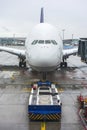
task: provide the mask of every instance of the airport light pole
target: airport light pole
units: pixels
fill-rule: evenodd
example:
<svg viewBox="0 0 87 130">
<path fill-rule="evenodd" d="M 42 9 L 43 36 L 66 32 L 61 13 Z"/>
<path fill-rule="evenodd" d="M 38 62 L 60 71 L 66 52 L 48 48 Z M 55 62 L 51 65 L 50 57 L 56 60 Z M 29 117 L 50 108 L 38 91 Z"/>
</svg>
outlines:
<svg viewBox="0 0 87 130">
<path fill-rule="evenodd" d="M 61 30 L 63 31 L 63 42 L 64 40 L 64 33 L 65 29 Z"/>
<path fill-rule="evenodd" d="M 73 42 L 73 38 L 74 34 L 72 34 L 72 40 Z"/>
<path fill-rule="evenodd" d="M 73 45 L 73 33 L 72 35 L 72 41 L 71 39 Z"/>
<path fill-rule="evenodd" d="M 73 42 L 73 38 L 74 34 L 72 34 L 72 40 Z"/>
<path fill-rule="evenodd" d="M 13 34 L 13 45 L 15 45 L 15 34 Z"/>
<path fill-rule="evenodd" d="M 63 31 L 63 41 L 64 39 L 64 33 L 65 29 L 61 30 Z"/>
</svg>

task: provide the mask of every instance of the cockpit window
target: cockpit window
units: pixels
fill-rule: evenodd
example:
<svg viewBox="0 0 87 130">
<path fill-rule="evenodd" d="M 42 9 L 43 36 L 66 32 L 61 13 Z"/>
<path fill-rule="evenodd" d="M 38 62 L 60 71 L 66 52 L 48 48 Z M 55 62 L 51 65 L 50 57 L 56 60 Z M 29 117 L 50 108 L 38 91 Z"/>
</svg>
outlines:
<svg viewBox="0 0 87 130">
<path fill-rule="evenodd" d="M 44 44 L 44 40 L 39 40 L 38 43 L 40 44 Z"/>
<path fill-rule="evenodd" d="M 54 40 L 35 40 L 30 44 L 34 45 L 38 43 L 39 44 L 52 44 L 57 45 L 58 43 Z"/>
<path fill-rule="evenodd" d="M 51 42 L 55 45 L 57 45 L 57 42 L 55 40 L 51 40 Z"/>
<path fill-rule="evenodd" d="M 34 45 L 39 41 L 37 40 L 35 40 L 30 44 Z"/>
<path fill-rule="evenodd" d="M 50 44 L 52 42 L 49 40 L 45 40 L 45 44 Z"/>
</svg>

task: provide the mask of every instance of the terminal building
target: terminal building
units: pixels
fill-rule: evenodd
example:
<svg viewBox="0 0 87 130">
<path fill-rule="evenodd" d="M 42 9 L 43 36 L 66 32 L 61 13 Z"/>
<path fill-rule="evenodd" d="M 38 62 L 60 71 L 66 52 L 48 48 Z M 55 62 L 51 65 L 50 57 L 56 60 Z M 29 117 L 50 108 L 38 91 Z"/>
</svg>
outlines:
<svg viewBox="0 0 87 130">
<path fill-rule="evenodd" d="M 63 42 L 64 45 L 73 45 L 77 46 L 79 42 L 79 39 L 64 39 Z"/>
<path fill-rule="evenodd" d="M 0 37 L 0 45 L 4 46 L 11 45 L 19 45 L 24 46 L 25 44 L 25 42 L 26 38 L 24 37 Z"/>
<path fill-rule="evenodd" d="M 15 45 L 13 46 L 17 45 L 24 46 L 25 45 L 26 37 L 0 37 L 0 45 L 2 46 Z M 72 39 L 74 40 L 70 39 L 64 39 L 63 42 L 64 45 L 78 45 L 79 39 Z"/>
</svg>

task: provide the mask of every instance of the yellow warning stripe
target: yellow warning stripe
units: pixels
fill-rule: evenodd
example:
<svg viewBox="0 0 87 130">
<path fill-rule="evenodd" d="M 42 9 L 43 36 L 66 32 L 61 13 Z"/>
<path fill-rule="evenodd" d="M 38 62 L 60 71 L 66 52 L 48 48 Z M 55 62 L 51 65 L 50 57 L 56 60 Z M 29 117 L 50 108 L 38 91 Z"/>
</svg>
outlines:
<svg viewBox="0 0 87 130">
<path fill-rule="evenodd" d="M 57 114 L 55 115 L 57 120 L 60 119 L 60 116 Z"/>
<path fill-rule="evenodd" d="M 48 114 L 49 120 L 53 120 L 53 119 L 50 114 L 49 116 Z"/>
<path fill-rule="evenodd" d="M 37 117 L 38 120 L 41 120 L 42 119 L 42 115 L 40 113 Z"/>
<path fill-rule="evenodd" d="M 56 115 L 54 114 L 52 114 L 53 119 L 56 120 Z"/>
<path fill-rule="evenodd" d="M 48 119 L 51 120 L 52 120 L 50 115 L 47 115 Z"/>
<path fill-rule="evenodd" d="M 32 114 L 28 116 L 31 118 L 29 119 L 35 120 L 39 120 L 43 119 L 43 116 L 40 114 L 38 114 L 34 115 L 36 114 Z"/>
<path fill-rule="evenodd" d="M 34 114 L 30 119 L 34 120 L 34 116 L 35 118 Z"/>
<path fill-rule="evenodd" d="M 47 119 L 52 120 L 57 120 L 61 118 L 62 117 L 58 114 L 50 114 L 46 116 Z"/>
<path fill-rule="evenodd" d="M 35 116 L 35 120 L 38 119 L 39 120 L 41 116 L 42 115 L 38 114 L 36 115 Z"/>
<path fill-rule="evenodd" d="M 30 119 L 34 119 L 35 115 L 31 114 L 30 117 Z"/>
<path fill-rule="evenodd" d="M 47 114 L 46 118 L 49 120 L 50 120 L 49 116 Z"/>
<path fill-rule="evenodd" d="M 58 119 L 57 115 L 55 114 L 53 114 L 53 116 L 55 120 Z"/>
<path fill-rule="evenodd" d="M 39 120 L 42 120 L 43 119 L 43 115 L 40 115 L 39 118 Z"/>
<path fill-rule="evenodd" d="M 33 114 L 29 114 L 29 117 L 32 118 Z"/>
<path fill-rule="evenodd" d="M 54 119 L 57 120 L 57 118 L 58 120 L 57 115 L 53 114 Z"/>
<path fill-rule="evenodd" d="M 61 115 L 60 114 L 56 114 L 57 119 L 60 119 L 61 117 Z"/>
<path fill-rule="evenodd" d="M 55 120 L 54 115 L 55 114 L 50 114 L 51 120 Z"/>
<path fill-rule="evenodd" d="M 36 120 L 38 116 L 39 115 L 34 115 L 34 120 Z"/>
<path fill-rule="evenodd" d="M 47 120 L 50 120 L 50 116 L 48 115 L 45 116 L 49 119 Z"/>
<path fill-rule="evenodd" d="M 47 120 L 57 120 L 61 118 L 61 114 L 49 114 L 45 115 L 37 114 L 29 114 L 29 118 L 33 120 L 43 120 L 45 118 Z"/>
</svg>

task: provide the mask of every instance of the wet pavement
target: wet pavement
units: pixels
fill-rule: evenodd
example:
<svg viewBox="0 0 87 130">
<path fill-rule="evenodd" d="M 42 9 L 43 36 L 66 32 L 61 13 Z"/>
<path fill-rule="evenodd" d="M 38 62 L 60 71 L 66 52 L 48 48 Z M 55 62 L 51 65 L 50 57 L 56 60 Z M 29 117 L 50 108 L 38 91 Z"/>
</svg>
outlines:
<svg viewBox="0 0 87 130">
<path fill-rule="evenodd" d="M 0 101 L 0 130 L 40 130 L 41 128 L 41 122 L 29 122 L 28 113 L 27 107 L 28 107 L 29 94 L 31 85 L 30 85 L 33 81 L 37 81 L 42 78 L 42 74 L 37 72 L 35 72 L 30 69 L 20 69 L 18 66 L 18 61 L 17 57 L 6 53 L 0 53 Z M 70 66 L 66 69 L 59 69 L 54 72 L 48 73 L 47 75 L 47 79 L 51 81 L 56 83 L 59 88 L 59 90 L 63 90 L 64 91 L 60 92 L 60 96 L 62 101 L 62 117 L 60 122 L 46 122 L 46 130 L 54 130 L 52 129 L 59 130 L 84 130 L 84 128 L 78 115 L 78 107 L 77 96 L 81 93 L 86 95 L 87 89 L 87 65 L 81 62 L 79 57 L 73 56 L 71 56 L 68 60 L 68 66 Z M 15 57 L 15 62 L 14 60 Z"/>
</svg>

